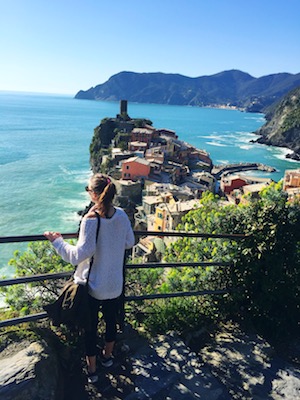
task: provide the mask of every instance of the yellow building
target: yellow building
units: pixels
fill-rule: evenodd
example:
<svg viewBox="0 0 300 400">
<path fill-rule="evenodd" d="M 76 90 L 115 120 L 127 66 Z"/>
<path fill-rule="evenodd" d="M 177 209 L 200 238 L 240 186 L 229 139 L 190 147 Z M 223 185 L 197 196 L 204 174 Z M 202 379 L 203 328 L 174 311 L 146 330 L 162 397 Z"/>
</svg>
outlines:
<svg viewBox="0 0 300 400">
<path fill-rule="evenodd" d="M 182 217 L 187 213 L 192 210 L 201 206 L 199 200 L 195 199 L 184 201 L 175 202 L 174 198 L 173 201 L 169 203 L 162 203 L 156 207 L 155 214 L 153 222 L 153 230 L 162 232 L 167 231 L 173 231 L 180 222 Z"/>
</svg>

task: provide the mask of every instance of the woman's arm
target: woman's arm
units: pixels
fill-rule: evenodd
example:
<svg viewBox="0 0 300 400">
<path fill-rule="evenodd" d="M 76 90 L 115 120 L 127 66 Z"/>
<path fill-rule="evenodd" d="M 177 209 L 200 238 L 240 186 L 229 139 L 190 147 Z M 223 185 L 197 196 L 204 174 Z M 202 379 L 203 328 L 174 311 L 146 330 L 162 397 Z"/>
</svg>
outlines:
<svg viewBox="0 0 300 400">
<path fill-rule="evenodd" d="M 78 241 L 76 245 L 72 245 L 64 241 L 60 233 L 56 232 L 45 232 L 44 234 L 52 243 L 56 251 L 65 261 L 70 263 L 76 265 L 88 258 L 89 258 L 95 253 L 96 245 L 96 240 L 97 218 L 84 218 L 81 223 Z"/>
<path fill-rule="evenodd" d="M 135 239 L 133 231 L 129 219 L 128 220 L 128 225 L 126 237 L 125 242 L 125 249 L 129 249 L 132 248 L 135 243 Z"/>
</svg>

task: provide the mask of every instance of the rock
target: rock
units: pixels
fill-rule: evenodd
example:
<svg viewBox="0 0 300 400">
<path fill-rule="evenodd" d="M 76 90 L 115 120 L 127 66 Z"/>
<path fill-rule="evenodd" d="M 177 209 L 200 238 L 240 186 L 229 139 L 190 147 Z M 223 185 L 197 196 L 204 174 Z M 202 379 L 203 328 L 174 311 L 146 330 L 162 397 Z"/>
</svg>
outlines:
<svg viewBox="0 0 300 400">
<path fill-rule="evenodd" d="M 62 384 L 60 376 L 59 365 L 57 358 L 54 352 L 49 348 L 45 342 L 39 342 L 27 343 L 22 342 L 9 345 L 5 350 L 0 353 L 0 396 L 1 400 L 32 400 L 36 399 L 51 400 L 62 399 Z"/>
<path fill-rule="evenodd" d="M 300 161 L 300 154 L 295 152 L 291 153 L 290 153 L 286 155 L 286 158 L 295 160 L 296 161 Z"/>
</svg>

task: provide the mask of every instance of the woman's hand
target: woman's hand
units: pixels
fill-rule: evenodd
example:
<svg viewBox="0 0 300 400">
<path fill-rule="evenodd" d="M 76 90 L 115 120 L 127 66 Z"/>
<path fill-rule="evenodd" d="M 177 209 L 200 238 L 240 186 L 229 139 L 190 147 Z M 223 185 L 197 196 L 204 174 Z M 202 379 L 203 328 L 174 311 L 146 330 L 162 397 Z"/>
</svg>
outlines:
<svg viewBox="0 0 300 400">
<path fill-rule="evenodd" d="M 58 232 L 52 232 L 46 231 L 45 233 L 44 231 L 44 236 L 51 242 L 52 242 L 56 239 L 60 237 L 62 237 L 62 235 Z"/>
</svg>

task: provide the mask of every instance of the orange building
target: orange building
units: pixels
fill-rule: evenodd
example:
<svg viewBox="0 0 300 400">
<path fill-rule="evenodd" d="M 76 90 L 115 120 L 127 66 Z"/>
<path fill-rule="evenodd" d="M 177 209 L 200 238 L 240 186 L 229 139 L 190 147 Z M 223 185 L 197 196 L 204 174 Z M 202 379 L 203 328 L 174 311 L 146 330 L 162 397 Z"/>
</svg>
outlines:
<svg viewBox="0 0 300 400">
<path fill-rule="evenodd" d="M 132 157 L 128 159 L 123 161 L 121 170 L 122 172 L 122 179 L 127 180 L 137 180 L 143 178 L 148 178 L 148 177 L 150 173 L 150 165 L 149 161 L 148 161 L 143 158 L 137 157 Z"/>
</svg>

